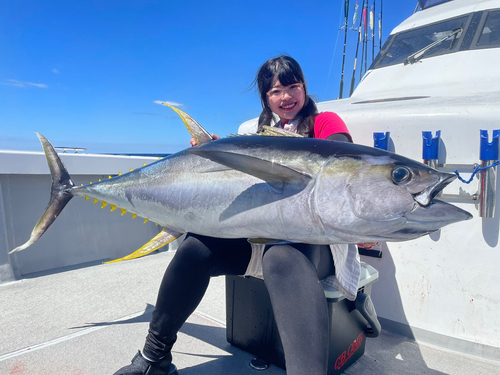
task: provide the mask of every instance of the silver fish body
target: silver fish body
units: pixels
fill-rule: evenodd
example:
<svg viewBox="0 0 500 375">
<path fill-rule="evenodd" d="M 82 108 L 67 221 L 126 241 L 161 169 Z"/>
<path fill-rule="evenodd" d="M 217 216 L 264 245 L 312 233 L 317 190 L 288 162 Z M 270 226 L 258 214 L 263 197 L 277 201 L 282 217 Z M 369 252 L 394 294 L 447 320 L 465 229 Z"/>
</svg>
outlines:
<svg viewBox="0 0 500 375">
<path fill-rule="evenodd" d="M 341 142 L 305 138 L 257 136 L 232 137 L 215 141 L 179 152 L 147 166 L 102 182 L 75 187 L 60 158 L 47 139 L 38 134 L 45 152 L 53 180 L 50 202 L 34 229 L 29 240 L 10 252 L 23 250 L 36 241 L 48 228 L 73 196 L 84 196 L 97 199 L 158 223 L 165 228 L 163 232 L 144 247 L 142 254 L 152 251 L 183 233 L 189 232 L 221 238 L 248 238 L 257 241 L 262 239 L 317 244 L 353 243 L 410 240 L 435 231 L 446 225 L 471 218 L 469 213 L 455 206 L 433 199 L 456 176 L 440 172 L 427 166 L 396 154 L 370 147 Z"/>
<path fill-rule="evenodd" d="M 186 150 L 134 171 L 99 183 L 68 189 L 71 194 L 96 198 L 156 222 L 164 227 L 180 233 L 189 232 L 223 238 L 264 238 L 296 242 L 323 244 L 410 240 L 435 231 L 446 225 L 471 218 L 469 213 L 450 204 L 432 198 L 456 177 L 452 174 L 439 172 L 425 165 L 395 154 L 369 147 L 354 144 L 314 139 L 258 136 L 244 136 L 224 139 Z"/>
</svg>

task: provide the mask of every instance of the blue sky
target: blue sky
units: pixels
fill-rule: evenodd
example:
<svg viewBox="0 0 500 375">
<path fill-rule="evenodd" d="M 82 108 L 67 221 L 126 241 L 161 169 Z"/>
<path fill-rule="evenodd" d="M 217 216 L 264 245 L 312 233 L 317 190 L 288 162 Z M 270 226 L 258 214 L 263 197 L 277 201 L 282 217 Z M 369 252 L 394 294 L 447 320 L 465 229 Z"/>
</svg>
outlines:
<svg viewBox="0 0 500 375">
<path fill-rule="evenodd" d="M 190 135 L 173 110 L 154 102 L 165 101 L 176 103 L 209 131 L 224 136 L 235 133 L 240 123 L 260 115 L 261 107 L 257 91 L 251 86 L 258 68 L 267 59 L 284 53 L 293 57 L 301 64 L 308 82 L 308 91 L 322 101 L 338 98 L 342 61 L 344 31 L 339 29 L 344 23 L 344 0 L 255 0 L 211 1 L 187 0 L 180 1 L 138 0 L 107 1 L 3 0 L 0 15 L 0 149 L 21 150 L 42 150 L 34 131 L 42 133 L 56 146 L 85 147 L 89 152 L 158 153 L 172 153 L 188 147 Z M 383 12 L 383 41 L 391 30 L 414 11 L 417 0 L 385 0 Z M 349 31 L 344 78 L 345 98 L 352 75 L 357 36 L 356 31 Z M 350 0 L 349 28 L 352 24 L 355 0 Z M 380 14 L 380 0 L 376 0 L 376 15 Z"/>
</svg>

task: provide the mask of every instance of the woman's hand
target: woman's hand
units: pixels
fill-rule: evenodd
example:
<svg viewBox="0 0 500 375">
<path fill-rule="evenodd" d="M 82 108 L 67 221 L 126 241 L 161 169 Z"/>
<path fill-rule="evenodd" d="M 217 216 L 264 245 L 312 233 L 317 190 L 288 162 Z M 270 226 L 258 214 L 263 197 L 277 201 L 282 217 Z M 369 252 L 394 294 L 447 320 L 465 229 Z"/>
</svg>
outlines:
<svg viewBox="0 0 500 375">
<path fill-rule="evenodd" d="M 193 136 L 190 140 L 191 147 L 197 146 L 197 143 Z M 211 136 L 214 139 L 212 140 L 217 140 L 221 138 L 219 136 L 212 133 Z"/>
</svg>

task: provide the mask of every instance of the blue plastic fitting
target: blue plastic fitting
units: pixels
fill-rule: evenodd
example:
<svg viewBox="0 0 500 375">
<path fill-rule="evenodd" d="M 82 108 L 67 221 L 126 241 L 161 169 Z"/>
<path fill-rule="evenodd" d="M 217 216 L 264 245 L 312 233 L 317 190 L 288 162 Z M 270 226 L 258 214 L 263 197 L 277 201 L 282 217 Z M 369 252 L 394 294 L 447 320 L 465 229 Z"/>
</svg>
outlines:
<svg viewBox="0 0 500 375">
<path fill-rule="evenodd" d="M 379 149 L 388 150 L 388 145 L 390 137 L 390 132 L 383 133 L 381 132 L 374 132 L 373 135 L 374 143 L 374 147 Z"/>
<path fill-rule="evenodd" d="M 500 130 L 493 130 L 493 135 L 491 144 L 488 141 L 488 130 L 480 130 L 480 160 L 499 160 L 499 142 Z"/>
<path fill-rule="evenodd" d="M 438 160 L 439 150 L 440 130 L 438 130 L 435 137 L 433 139 L 431 131 L 422 131 L 423 141 L 423 149 L 422 158 L 425 160 Z"/>
</svg>

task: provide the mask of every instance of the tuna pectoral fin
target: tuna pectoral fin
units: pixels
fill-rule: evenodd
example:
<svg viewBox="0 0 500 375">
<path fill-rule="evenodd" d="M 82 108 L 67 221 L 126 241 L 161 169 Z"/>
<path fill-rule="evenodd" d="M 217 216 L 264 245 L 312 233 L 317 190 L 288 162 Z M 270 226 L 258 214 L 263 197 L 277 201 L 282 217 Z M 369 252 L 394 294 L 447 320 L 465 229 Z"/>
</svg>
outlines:
<svg viewBox="0 0 500 375">
<path fill-rule="evenodd" d="M 170 243 L 181 236 L 184 233 L 179 233 L 172 230 L 168 230 L 164 228 L 162 231 L 147 243 L 133 253 L 121 258 L 111 261 L 104 263 L 112 263 L 125 260 L 129 260 L 141 257 L 146 255 Z"/>
<path fill-rule="evenodd" d="M 190 116 L 184 112 L 173 106 L 164 102 L 160 103 L 173 109 L 181 118 L 188 130 L 196 141 L 198 146 L 200 146 L 213 140 L 209 133 L 196 121 Z"/>
<path fill-rule="evenodd" d="M 263 180 L 276 189 L 283 190 L 283 184 L 287 183 L 306 182 L 312 178 L 309 174 L 293 169 L 275 162 L 266 160 L 251 156 L 231 152 L 198 148 L 192 148 L 185 151 L 208 159 L 231 168 L 253 176 Z"/>
<path fill-rule="evenodd" d="M 47 207 L 35 226 L 28 241 L 22 245 L 9 252 L 9 254 L 26 249 L 42 236 L 48 228 L 55 220 L 63 209 L 73 196 L 70 192 L 74 185 L 64 165 L 55 150 L 47 139 L 37 132 L 37 135 L 41 142 L 44 150 L 52 178 L 51 198 Z"/>
</svg>

